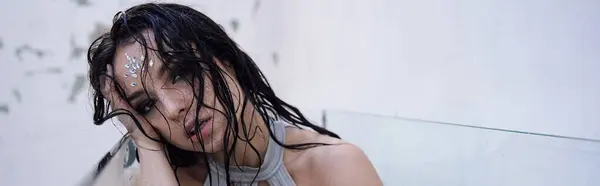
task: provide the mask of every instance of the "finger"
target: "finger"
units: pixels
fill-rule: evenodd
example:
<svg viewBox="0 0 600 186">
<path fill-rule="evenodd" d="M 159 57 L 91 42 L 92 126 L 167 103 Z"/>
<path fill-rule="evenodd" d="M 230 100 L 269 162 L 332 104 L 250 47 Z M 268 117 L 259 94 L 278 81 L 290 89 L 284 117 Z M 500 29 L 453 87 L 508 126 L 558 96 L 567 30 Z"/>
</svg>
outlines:
<svg viewBox="0 0 600 186">
<path fill-rule="evenodd" d="M 119 112 L 125 112 L 129 114 L 121 114 L 117 116 L 118 121 L 119 121 L 124 125 L 128 132 L 133 133 L 137 133 L 139 131 L 133 120 L 135 119 L 131 117 L 139 118 L 126 100 L 118 93 L 117 88 L 118 85 L 115 81 L 114 71 L 113 70 L 112 65 L 107 65 L 107 72 L 103 82 L 105 83 L 101 90 L 103 95 L 108 99 L 113 111 L 118 109 L 122 111 Z M 154 130 L 146 124 L 141 124 L 145 131 Z M 143 122 L 145 121 L 137 120 Z"/>
<path fill-rule="evenodd" d="M 106 98 L 110 98 L 112 90 L 111 90 L 113 85 L 112 83 L 113 75 L 112 66 L 107 64 L 106 66 L 107 70 L 106 69 L 106 74 L 102 76 L 101 81 L 101 91 L 102 95 Z"/>
<path fill-rule="evenodd" d="M 106 65 L 107 70 L 106 74 L 103 79 L 103 85 L 101 88 L 102 93 L 107 100 L 108 100 L 113 111 L 120 109 L 131 111 L 128 104 L 124 100 L 118 93 L 115 85 L 116 84 L 113 73 L 112 65 L 108 64 Z M 128 131 L 132 132 L 134 128 L 132 123 L 133 123 L 129 115 L 120 115 L 116 117 L 126 128 Z"/>
<path fill-rule="evenodd" d="M 103 82 L 104 82 L 104 86 L 102 88 L 102 93 L 109 101 L 114 110 L 119 109 L 127 109 L 128 105 L 125 101 L 120 95 L 117 91 L 117 89 L 113 70 L 111 65 L 107 65 L 107 72 Z"/>
<path fill-rule="evenodd" d="M 106 67 L 107 67 L 106 75 L 103 76 L 103 85 L 101 88 L 101 92 L 106 99 L 107 99 L 112 110 L 117 110 L 115 109 L 122 108 L 120 103 L 118 106 L 114 103 L 118 103 L 121 102 L 117 93 L 115 84 L 116 84 L 113 74 L 113 70 L 111 65 L 107 65 Z"/>
</svg>

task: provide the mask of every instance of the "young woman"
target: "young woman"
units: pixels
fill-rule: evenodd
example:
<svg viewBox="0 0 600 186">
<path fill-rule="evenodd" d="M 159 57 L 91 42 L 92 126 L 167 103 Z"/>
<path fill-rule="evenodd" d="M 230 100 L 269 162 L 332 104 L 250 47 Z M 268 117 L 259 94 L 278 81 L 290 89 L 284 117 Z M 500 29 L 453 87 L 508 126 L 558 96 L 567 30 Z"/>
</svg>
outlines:
<svg viewBox="0 0 600 186">
<path fill-rule="evenodd" d="M 219 25 L 205 15 L 191 8 L 182 5 L 149 3 L 136 6 L 116 15 L 111 30 L 94 41 L 88 52 L 89 78 L 94 91 L 94 122 L 100 124 L 115 116 L 125 125 L 137 145 L 141 171 L 138 183 L 142 185 L 305 185 L 383 185 L 369 160 L 359 148 L 340 139 L 336 134 L 309 122 L 298 109 L 278 98 L 252 59 L 229 38 Z"/>
</svg>

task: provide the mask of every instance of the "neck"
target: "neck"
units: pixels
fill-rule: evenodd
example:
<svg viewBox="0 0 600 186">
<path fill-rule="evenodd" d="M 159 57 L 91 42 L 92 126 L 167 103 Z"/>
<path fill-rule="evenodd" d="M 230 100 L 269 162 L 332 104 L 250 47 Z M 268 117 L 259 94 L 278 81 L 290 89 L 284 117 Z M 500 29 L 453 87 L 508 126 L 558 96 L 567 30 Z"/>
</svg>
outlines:
<svg viewBox="0 0 600 186">
<path fill-rule="evenodd" d="M 231 147 L 233 155 L 228 165 L 238 165 L 252 167 L 260 167 L 262 162 L 264 162 L 264 157 L 266 153 L 270 137 L 269 130 L 266 125 L 269 124 L 264 121 L 260 114 L 253 109 L 248 109 L 247 113 L 242 114 L 241 118 L 246 122 L 239 122 L 239 131 L 237 137 L 237 141 L 235 146 Z M 213 154 L 214 160 L 219 163 L 224 164 L 225 162 L 225 151 Z M 246 127 L 246 132 L 241 128 Z M 258 151 L 258 154 L 255 152 Z"/>
</svg>

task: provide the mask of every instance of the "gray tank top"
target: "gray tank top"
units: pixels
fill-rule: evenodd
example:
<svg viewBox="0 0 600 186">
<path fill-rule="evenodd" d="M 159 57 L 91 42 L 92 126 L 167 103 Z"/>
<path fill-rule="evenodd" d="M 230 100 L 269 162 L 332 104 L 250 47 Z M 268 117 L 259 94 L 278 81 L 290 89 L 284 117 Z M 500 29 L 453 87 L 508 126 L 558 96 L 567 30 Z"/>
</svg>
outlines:
<svg viewBox="0 0 600 186">
<path fill-rule="evenodd" d="M 264 160 L 259 172 L 257 168 L 242 166 L 230 166 L 229 173 L 230 171 L 230 178 L 234 185 L 251 186 L 257 186 L 259 182 L 266 182 L 271 186 L 294 186 L 296 185 L 283 164 L 283 156 L 284 148 L 276 143 L 272 138 L 270 138 Z M 225 166 L 216 162 L 209 156 L 210 169 L 212 180 L 207 176 L 204 186 L 220 186 L 227 185 L 226 180 Z M 286 132 L 285 129 L 287 125 L 284 121 L 276 121 L 270 122 L 271 128 L 276 138 L 280 141 L 285 141 Z M 252 184 L 251 183 L 256 176 L 256 178 Z"/>
</svg>

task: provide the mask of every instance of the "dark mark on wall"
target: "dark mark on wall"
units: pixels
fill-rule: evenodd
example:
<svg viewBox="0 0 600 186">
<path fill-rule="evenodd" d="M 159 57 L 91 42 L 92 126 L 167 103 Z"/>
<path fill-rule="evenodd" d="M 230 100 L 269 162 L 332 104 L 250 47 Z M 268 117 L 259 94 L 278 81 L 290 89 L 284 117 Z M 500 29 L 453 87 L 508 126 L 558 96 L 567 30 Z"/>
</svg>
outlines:
<svg viewBox="0 0 600 186">
<path fill-rule="evenodd" d="M 75 40 L 74 36 L 72 36 L 70 41 L 71 49 L 72 47 L 71 54 L 71 59 L 76 59 L 80 57 L 85 53 L 85 49 L 81 47 L 78 47 L 75 41 Z"/>
<path fill-rule="evenodd" d="M 58 74 L 62 73 L 62 69 L 58 67 L 50 67 L 52 68 L 47 68 L 46 71 L 47 73 L 52 74 Z"/>
<path fill-rule="evenodd" d="M 253 8 L 253 16 L 256 15 L 259 9 L 261 4 L 261 0 L 255 0 Z"/>
<path fill-rule="evenodd" d="M 237 33 L 239 26 L 239 21 L 237 19 L 233 18 L 230 22 L 230 24 L 234 32 Z"/>
<path fill-rule="evenodd" d="M 89 42 L 93 42 L 95 40 L 103 34 L 109 31 L 109 27 L 103 23 L 97 22 L 95 25 L 95 26 L 94 30 L 90 33 L 89 38 Z"/>
<path fill-rule="evenodd" d="M 44 50 L 32 48 L 32 47 L 28 45 L 24 45 L 20 47 L 19 47 L 15 50 L 15 54 L 19 59 L 21 61 L 23 60 L 23 56 L 22 58 L 23 53 L 28 53 L 36 55 L 38 58 L 42 58 L 45 54 Z"/>
<path fill-rule="evenodd" d="M 279 58 L 277 53 L 275 51 L 272 55 L 272 59 L 275 66 L 277 66 L 279 63 Z"/>
<path fill-rule="evenodd" d="M 4 104 L 0 105 L 0 113 L 4 113 L 8 114 L 9 112 L 9 106 Z"/>
<path fill-rule="evenodd" d="M 18 102 L 20 103 L 22 99 L 21 93 L 20 93 L 18 89 L 13 89 L 13 94 L 15 98 L 17 101 Z"/>
<path fill-rule="evenodd" d="M 323 128 L 327 128 L 327 114 L 325 110 L 322 111 L 322 116 L 321 121 L 322 119 L 321 123 L 322 121 L 322 126 Z"/>
<path fill-rule="evenodd" d="M 23 74 L 27 77 L 30 77 L 34 75 L 36 73 L 33 71 L 27 71 Z"/>
<path fill-rule="evenodd" d="M 90 0 L 72 0 L 79 6 L 87 6 L 91 5 L 89 1 Z"/>
<path fill-rule="evenodd" d="M 42 70 L 33 71 L 35 70 L 26 71 L 25 73 L 25 76 L 29 77 L 40 74 L 61 74 L 62 72 L 62 68 L 58 67 L 49 67 L 42 71 Z"/>
<path fill-rule="evenodd" d="M 71 91 L 71 93 L 68 99 L 68 102 L 73 103 L 75 102 L 76 97 L 82 90 L 84 86 L 85 80 L 85 76 L 83 75 L 78 75 L 75 77 L 75 81 L 73 84 Z"/>
<path fill-rule="evenodd" d="M 127 147 L 125 147 L 125 151 L 126 155 L 124 159 L 124 168 L 127 168 L 134 164 L 137 156 L 137 153 L 135 145 L 133 142 L 133 140 L 132 140 L 127 143 Z"/>
<path fill-rule="evenodd" d="M 0 39 L 0 49 L 4 48 L 3 47 L 3 43 L 1 37 Z"/>
</svg>

